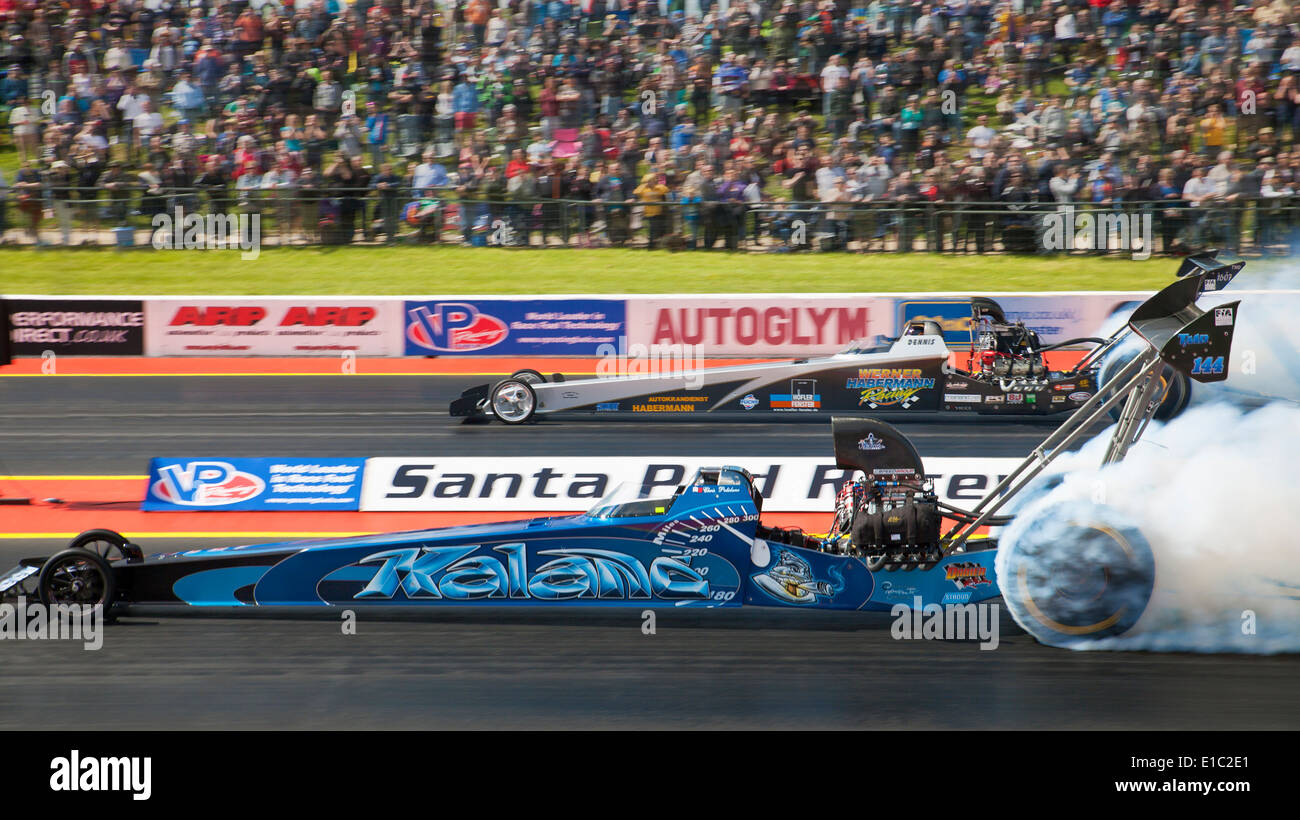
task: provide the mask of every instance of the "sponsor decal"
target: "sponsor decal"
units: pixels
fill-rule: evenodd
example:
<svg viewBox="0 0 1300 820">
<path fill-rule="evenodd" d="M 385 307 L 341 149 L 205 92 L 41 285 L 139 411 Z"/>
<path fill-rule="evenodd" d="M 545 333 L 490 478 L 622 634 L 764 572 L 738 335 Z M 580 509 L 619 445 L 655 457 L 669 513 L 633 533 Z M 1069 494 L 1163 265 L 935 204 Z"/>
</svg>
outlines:
<svg viewBox="0 0 1300 820">
<path fill-rule="evenodd" d="M 742 398 L 739 403 L 746 410 L 752 410 L 760 403 L 758 398 L 754 394 L 750 393 Z"/>
<path fill-rule="evenodd" d="M 574 399 L 578 398 L 578 393 L 571 391 L 566 391 L 561 394 L 563 399 Z"/>
<path fill-rule="evenodd" d="M 359 510 L 365 459 L 166 459 L 154 458 L 151 463 L 147 494 L 141 508 L 147 511 L 209 509 L 240 510 Z"/>
<path fill-rule="evenodd" d="M 239 470 L 228 462 L 216 461 L 193 461 L 188 463 L 159 465 L 156 470 L 160 478 L 150 483 L 150 495 L 167 504 L 201 507 L 235 504 L 255 497 L 265 489 L 265 483 L 258 476 Z"/>
<path fill-rule="evenodd" d="M 620 407 L 620 402 L 608 402 L 606 403 L 598 403 L 596 406 L 596 412 L 617 412 Z"/>
<path fill-rule="evenodd" d="M 790 385 L 790 394 L 771 394 L 769 399 L 771 408 L 777 411 L 818 411 L 821 406 L 821 397 L 816 391 L 816 381 L 809 379 L 792 379 Z"/>
<path fill-rule="evenodd" d="M 1020 404 L 1024 402 L 1024 396 L 1020 393 L 1008 393 L 1006 396 L 1006 400 L 1008 404 Z"/>
<path fill-rule="evenodd" d="M 480 545 L 427 546 L 382 550 L 359 559 L 356 566 L 378 566 L 371 580 L 351 597 L 360 600 L 420 599 L 462 601 L 494 599 L 549 601 L 592 599 L 597 600 L 708 600 L 711 596 L 709 581 L 691 565 L 691 557 L 656 556 L 647 564 L 633 555 L 606 549 L 563 547 L 535 551 L 534 556 L 545 563 L 531 568 L 524 541 L 486 548 Z"/>
<path fill-rule="evenodd" d="M 1078 391 L 1070 394 L 1068 398 L 1071 401 L 1081 403 L 1085 402 L 1092 397 L 1092 393 L 1085 391 Z"/>
<path fill-rule="evenodd" d="M 1215 308 L 1215 326 L 1232 326 L 1234 320 L 1232 308 Z"/>
<path fill-rule="evenodd" d="M 865 451 L 875 451 L 884 450 L 886 446 L 882 439 L 869 432 L 865 438 L 859 440 L 858 445 L 859 449 Z"/>
<path fill-rule="evenodd" d="M 951 403 L 979 403 L 981 400 L 981 396 L 974 394 L 958 394 L 944 393 L 944 401 Z"/>
<path fill-rule="evenodd" d="M 1224 356 L 1217 357 L 1194 357 L 1192 370 L 1190 371 L 1191 375 L 1218 375 L 1224 373 Z"/>
<path fill-rule="evenodd" d="M 808 561 L 788 550 L 777 547 L 774 565 L 764 572 L 750 576 L 756 587 L 769 596 L 786 603 L 801 605 L 815 604 L 819 598 L 832 598 L 844 586 L 842 577 L 836 577 L 836 585 L 815 579 Z M 838 574 L 837 568 L 832 564 L 831 573 Z"/>
<path fill-rule="evenodd" d="M 1026 403 L 1032 404 L 1036 404 L 1037 400 L 1037 394 L 1026 394 L 1025 399 Z"/>
<path fill-rule="evenodd" d="M 472 304 L 452 302 L 413 306 L 407 310 L 408 320 L 406 334 L 410 343 L 430 351 L 464 353 L 479 351 L 493 346 L 504 340 L 508 334 L 508 328 L 504 321 L 492 315 L 481 312 Z"/>
<path fill-rule="evenodd" d="M 971 591 L 960 591 L 958 592 L 948 592 L 943 595 L 942 600 L 942 604 L 964 604 L 969 602 L 973 594 Z"/>
<path fill-rule="evenodd" d="M 954 389 L 964 389 L 969 386 L 966 381 L 950 379 L 946 384 L 947 387 Z"/>
<path fill-rule="evenodd" d="M 959 590 L 965 590 L 990 583 L 986 576 L 986 570 L 984 566 L 973 562 L 959 562 L 948 565 L 945 570 L 945 578 L 955 584 Z"/>
<path fill-rule="evenodd" d="M 998 395 L 987 395 L 985 398 L 985 403 L 993 404 L 998 403 L 1003 403 L 1005 397 Z"/>
<path fill-rule="evenodd" d="M 1208 344 L 1210 340 L 1208 334 L 1202 333 L 1179 333 L 1177 336 L 1180 346 L 1184 348 L 1190 346 L 1195 346 Z"/>
<path fill-rule="evenodd" d="M 143 302 L 139 300 L 113 300 L 57 299 L 32 299 L 0 300 L 0 326 L 4 326 L 4 313 L 8 314 L 7 335 L 12 356 L 40 356 L 48 349 L 56 354 L 79 355 L 114 355 L 131 356 L 144 354 L 145 316 Z"/>
<path fill-rule="evenodd" d="M 1065 403 L 1067 397 L 1061 396 L 1051 396 L 1051 403 L 1055 404 L 1058 403 Z"/>
<path fill-rule="evenodd" d="M 858 371 L 858 377 L 846 379 L 846 388 L 860 390 L 859 403 L 873 409 L 880 407 L 897 405 L 906 409 L 919 401 L 921 390 L 933 388 L 935 384 L 935 379 L 922 376 L 922 370 L 918 368 L 889 369 L 885 368 L 863 368 Z"/>
<path fill-rule="evenodd" d="M 701 409 L 698 405 L 705 404 L 710 400 L 707 396 L 650 396 L 642 400 L 646 403 L 632 404 L 632 412 L 639 413 L 695 412 Z"/>
<path fill-rule="evenodd" d="M 1060 392 L 1066 392 L 1074 390 L 1077 386 L 1073 383 L 1062 383 L 1054 386 L 1053 390 Z"/>
<path fill-rule="evenodd" d="M 886 597 L 901 598 L 910 598 L 921 593 L 916 586 L 899 586 L 888 580 L 883 582 L 880 586 L 881 593 Z"/>
<path fill-rule="evenodd" d="M 500 355 L 532 354 L 599 355 L 614 349 L 626 335 L 624 302 L 620 300 L 596 299 L 515 300 L 499 299 L 468 301 L 405 301 L 404 306 L 404 338 L 406 355 L 490 353 Z"/>
</svg>

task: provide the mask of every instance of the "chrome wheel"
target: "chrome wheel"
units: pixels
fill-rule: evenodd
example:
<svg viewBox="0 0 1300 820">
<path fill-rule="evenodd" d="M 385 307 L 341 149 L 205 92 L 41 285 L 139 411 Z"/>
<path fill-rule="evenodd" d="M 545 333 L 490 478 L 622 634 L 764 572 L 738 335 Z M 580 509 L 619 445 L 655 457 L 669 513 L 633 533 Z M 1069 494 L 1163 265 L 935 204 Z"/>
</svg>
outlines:
<svg viewBox="0 0 1300 820">
<path fill-rule="evenodd" d="M 515 379 L 508 379 L 495 386 L 492 395 L 492 408 L 495 415 L 503 422 L 509 424 L 520 424 L 532 417 L 536 408 L 536 394 L 528 383 Z"/>
</svg>

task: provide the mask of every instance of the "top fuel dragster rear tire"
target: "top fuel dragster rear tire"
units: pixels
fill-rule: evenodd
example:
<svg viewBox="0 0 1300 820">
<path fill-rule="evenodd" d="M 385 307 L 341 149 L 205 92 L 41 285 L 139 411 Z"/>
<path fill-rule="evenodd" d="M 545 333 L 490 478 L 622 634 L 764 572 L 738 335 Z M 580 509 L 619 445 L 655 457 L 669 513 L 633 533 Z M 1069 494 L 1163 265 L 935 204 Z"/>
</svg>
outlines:
<svg viewBox="0 0 1300 820">
<path fill-rule="evenodd" d="M 511 374 L 510 379 L 522 381 L 531 385 L 541 384 L 546 382 L 546 378 L 539 372 L 533 369 L 521 369 Z"/>
<path fill-rule="evenodd" d="M 1151 598 L 1155 577 L 1155 560 L 1149 544 L 1141 532 L 1114 509 L 1084 501 L 1067 501 L 1048 505 L 1030 513 L 1032 520 L 1016 520 L 999 548 L 998 571 L 1004 601 L 1017 623 L 1041 642 L 1062 647 L 1123 634 L 1138 622 Z"/>
<path fill-rule="evenodd" d="M 1159 374 L 1160 382 L 1156 395 L 1159 405 L 1153 416 L 1157 421 L 1167 421 L 1179 415 L 1187 406 L 1190 401 L 1192 388 L 1190 379 L 1187 375 L 1168 365 L 1164 365 Z M 1099 389 L 1111 386 L 1111 382 L 1116 374 L 1132 359 L 1133 351 L 1120 351 L 1120 353 L 1108 356 L 1103 362 L 1097 377 Z M 1122 402 L 1113 407 L 1110 412 L 1112 418 L 1118 419 L 1123 406 Z"/>
</svg>

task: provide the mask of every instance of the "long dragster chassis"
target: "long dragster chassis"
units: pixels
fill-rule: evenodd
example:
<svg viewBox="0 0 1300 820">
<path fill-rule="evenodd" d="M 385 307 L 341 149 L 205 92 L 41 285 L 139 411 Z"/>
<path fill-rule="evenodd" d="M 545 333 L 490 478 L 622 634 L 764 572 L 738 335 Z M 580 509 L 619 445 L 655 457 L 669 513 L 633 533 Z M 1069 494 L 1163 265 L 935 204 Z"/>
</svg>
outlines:
<svg viewBox="0 0 1300 820">
<path fill-rule="evenodd" d="M 757 415 L 791 419 L 838 413 L 871 416 L 892 413 L 957 412 L 985 414 L 1042 415 L 1073 412 L 1093 397 L 1114 368 L 1102 368 L 1108 354 L 1118 350 L 1130 331 L 1126 325 L 1108 338 L 1079 338 L 1042 346 L 1037 334 L 1020 322 L 1008 322 L 1001 307 L 989 298 L 971 298 L 970 348 L 964 367 L 956 367 L 938 322 L 921 320 L 909 323 L 899 338 L 856 343 L 840 354 L 798 360 L 665 372 L 656 360 L 657 373 L 574 379 L 524 369 L 497 383 L 474 386 L 450 403 L 449 414 L 469 421 L 496 418 L 507 424 L 522 424 L 556 413 L 667 418 L 697 418 L 706 414 Z M 1168 366 L 1160 374 L 1158 419 L 1171 418 L 1183 409 L 1191 396 L 1187 376 Z M 1184 261 L 1178 276 L 1213 269 L 1215 280 L 1208 289 L 1216 290 L 1238 272 L 1244 264 L 1220 265 L 1212 253 Z M 1094 346 L 1070 369 L 1052 370 L 1043 353 L 1086 343 Z"/>
<path fill-rule="evenodd" d="M 1203 312 L 1195 303 L 1209 280 L 1217 290 L 1231 278 L 1223 266 L 1207 265 L 1173 283 L 1135 309 L 1124 329 L 1146 344 L 1109 385 L 1092 395 L 972 511 L 957 509 L 937 499 L 917 451 L 899 431 L 877 419 L 844 417 L 833 420 L 834 454 L 846 477 L 839 494 L 834 526 L 825 538 L 762 523 L 763 499 L 745 469 L 727 466 L 703 469 L 673 492 L 649 493 L 639 486 L 617 488 L 585 514 L 335 539 L 196 549 L 148 556 L 118 533 L 100 529 L 83 534 L 55 556 L 25 560 L 0 578 L 0 598 L 33 597 L 47 604 L 101 605 L 120 613 L 138 605 L 241 608 L 263 606 L 321 607 L 412 606 L 718 607 L 759 606 L 864 610 L 977 602 L 1003 594 L 1014 612 L 1028 612 L 1035 635 L 1071 639 L 1122 632 L 1136 622 L 1150 593 L 1154 569 L 1139 534 L 1100 519 L 1071 521 L 1096 533 L 1096 548 L 1071 560 L 1071 577 L 1092 576 L 1094 592 L 1084 608 L 1036 598 L 1024 578 L 1036 571 L 1034 547 L 1015 546 L 1009 579 L 996 577 L 997 537 L 973 537 L 979 529 L 1009 523 L 998 511 L 1095 422 L 1117 409 L 1120 417 L 1104 458 L 1118 461 L 1140 436 L 1158 407 L 1165 366 L 1201 382 L 1223 381 L 1239 303 L 1235 301 Z"/>
</svg>

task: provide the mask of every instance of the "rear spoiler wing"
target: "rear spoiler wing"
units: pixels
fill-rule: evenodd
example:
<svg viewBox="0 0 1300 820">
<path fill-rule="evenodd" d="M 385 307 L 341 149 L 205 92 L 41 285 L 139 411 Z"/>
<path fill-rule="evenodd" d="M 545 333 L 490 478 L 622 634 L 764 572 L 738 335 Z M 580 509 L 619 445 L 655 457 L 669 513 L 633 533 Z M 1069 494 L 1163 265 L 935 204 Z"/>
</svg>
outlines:
<svg viewBox="0 0 1300 820">
<path fill-rule="evenodd" d="M 1140 305 L 1130 316 L 1127 326 L 1147 342 L 1166 363 L 1199 382 L 1216 382 L 1226 380 L 1228 373 L 1227 365 L 1239 302 L 1235 301 L 1204 310 L 1195 304 L 1201 293 L 1218 288 L 1219 276 L 1226 285 L 1245 264 L 1203 266 L 1199 260 L 1204 257 L 1192 257 L 1184 261 L 1178 279 Z M 1199 267 L 1199 271 L 1184 273 L 1189 267 Z"/>
<path fill-rule="evenodd" d="M 1203 274 L 1200 292 L 1219 291 L 1232 281 L 1245 265 L 1245 260 L 1230 264 L 1218 262 L 1218 250 L 1210 250 L 1205 252 L 1184 258 L 1176 275 L 1180 279 Z"/>
</svg>

